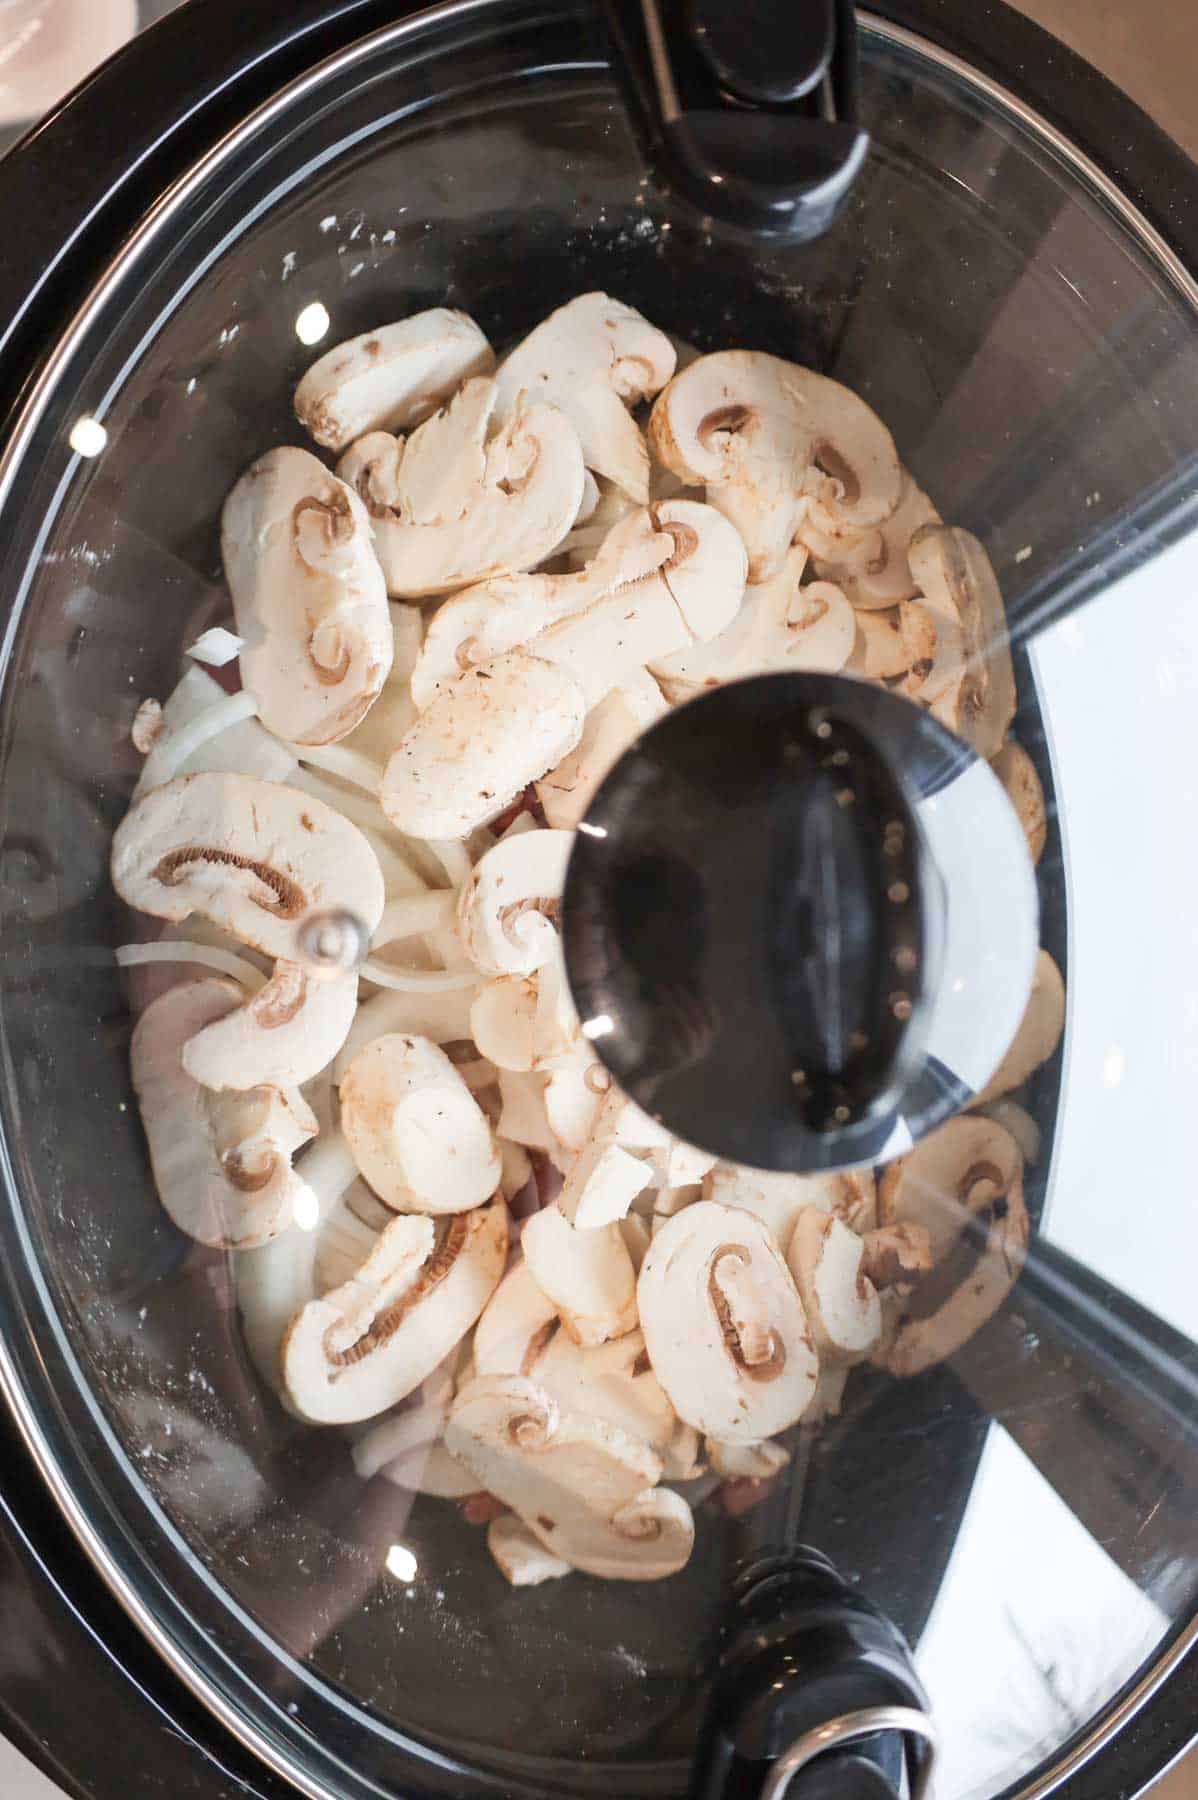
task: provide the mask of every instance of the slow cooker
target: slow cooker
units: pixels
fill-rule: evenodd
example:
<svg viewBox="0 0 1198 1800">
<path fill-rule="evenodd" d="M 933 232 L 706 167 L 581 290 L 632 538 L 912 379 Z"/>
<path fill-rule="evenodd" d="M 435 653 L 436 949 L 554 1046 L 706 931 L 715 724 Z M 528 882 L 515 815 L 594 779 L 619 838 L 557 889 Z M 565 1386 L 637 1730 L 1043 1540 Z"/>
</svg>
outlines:
<svg viewBox="0 0 1198 1800">
<path fill-rule="evenodd" d="M 1013 11 L 900 0 L 857 15 L 843 178 L 816 220 L 722 204 L 672 162 L 638 10 L 524 0 L 465 0 L 420 11 L 363 0 L 299 0 L 290 8 L 193 0 L 118 55 L 0 163 L 0 215 L 17 226 L 0 270 L 0 536 L 5 612 L 0 729 L 2 1122 L 0 1377 L 4 1401 L 2 1729 L 69 1792 L 272 1796 L 661 1795 L 762 1791 L 763 1770 L 730 1755 L 762 1669 L 734 1653 L 755 1632 L 787 1666 L 767 1690 L 818 1689 L 850 1640 L 865 1687 L 828 1688 L 826 1714 L 872 1705 L 874 1739 L 908 1743 L 853 1773 L 864 1793 L 919 1792 L 928 1718 L 937 1797 L 1136 1794 L 1184 1748 L 1198 1719 L 1198 1386 L 1189 1129 L 1198 1011 L 1189 899 L 1196 872 L 1186 809 L 1198 675 L 1187 611 L 1198 478 L 1198 181 L 1188 160 L 1116 89 Z M 297 438 L 289 395 L 317 350 L 431 306 L 464 307 L 502 350 L 575 294 L 614 294 L 698 352 L 746 345 L 830 375 L 869 400 L 942 513 L 983 542 L 1004 592 L 1020 704 L 1014 725 L 1048 801 L 1038 929 L 1068 988 L 1065 1038 L 1027 1090 L 1041 1151 L 1026 1180 L 1034 1251 L 1006 1306 L 945 1363 L 901 1385 L 863 1375 L 837 1418 L 796 1437 L 785 1476 L 743 1516 L 698 1515 L 694 1557 L 660 1587 L 586 1578 L 510 1590 L 458 1510 L 355 1473 L 340 1435 L 314 1433 L 276 1403 L 246 1354 L 228 1256 L 184 1237 L 158 1207 L 129 1080 L 130 1015 L 113 951 L 128 929 L 108 881 L 109 848 L 141 766 L 129 733 L 140 700 L 170 690 L 182 651 L 224 607 L 218 521 L 227 492 L 254 457 Z"/>
</svg>

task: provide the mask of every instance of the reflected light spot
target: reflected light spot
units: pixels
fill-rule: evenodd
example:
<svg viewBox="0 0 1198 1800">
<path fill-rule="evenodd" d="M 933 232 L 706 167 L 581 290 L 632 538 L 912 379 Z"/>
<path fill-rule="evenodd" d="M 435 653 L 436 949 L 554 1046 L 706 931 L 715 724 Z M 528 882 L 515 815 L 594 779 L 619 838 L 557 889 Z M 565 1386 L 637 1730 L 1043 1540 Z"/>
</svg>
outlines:
<svg viewBox="0 0 1198 1800">
<path fill-rule="evenodd" d="M 1126 1069 L 1126 1056 L 1117 1045 L 1112 1045 L 1104 1053 L 1102 1067 L 1102 1079 L 1104 1087 L 1111 1089 L 1121 1085 Z"/>
<path fill-rule="evenodd" d="M 408 1547 L 400 1544 L 393 1544 L 388 1551 L 385 1560 L 385 1566 L 388 1573 L 401 1582 L 410 1583 L 416 1577 L 418 1565 L 416 1557 Z"/>
<path fill-rule="evenodd" d="M 311 1188 L 304 1186 L 296 1193 L 293 1205 L 294 1222 L 302 1231 L 314 1231 L 320 1220 L 320 1205 L 316 1194 Z"/>
<path fill-rule="evenodd" d="M 331 322 L 329 312 L 321 302 L 313 302 L 303 308 L 297 316 L 295 323 L 296 334 L 302 343 L 309 345 L 315 344 L 325 336 L 329 329 Z"/>
<path fill-rule="evenodd" d="M 591 1041 L 610 1034 L 615 1030 L 615 1023 L 611 1016 L 604 1013 L 582 1022 L 580 1029 L 583 1036 Z"/>
<path fill-rule="evenodd" d="M 69 446 L 78 454 L 87 458 L 93 458 L 99 456 L 107 446 L 108 436 L 106 429 L 98 420 L 85 414 L 75 421 L 69 435 Z"/>
<path fill-rule="evenodd" d="M 607 834 L 606 828 L 592 824 L 584 820 L 579 822 L 577 829 L 581 832 L 589 836 L 600 839 L 606 838 Z"/>
</svg>

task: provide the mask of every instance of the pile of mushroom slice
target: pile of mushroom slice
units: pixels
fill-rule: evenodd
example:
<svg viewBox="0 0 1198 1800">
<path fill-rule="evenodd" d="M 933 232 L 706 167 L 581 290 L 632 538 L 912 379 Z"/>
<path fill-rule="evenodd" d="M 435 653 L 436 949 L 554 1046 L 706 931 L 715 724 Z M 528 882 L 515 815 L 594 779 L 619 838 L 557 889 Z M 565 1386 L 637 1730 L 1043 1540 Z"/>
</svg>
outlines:
<svg viewBox="0 0 1198 1800">
<path fill-rule="evenodd" d="M 845 670 L 906 692 L 991 759 L 1039 856 L 1047 826 L 1035 765 L 1008 733 L 1016 698 L 999 591 L 981 544 L 941 521 L 866 402 L 825 377 L 754 350 L 688 355 L 626 303 L 589 293 L 562 306 L 500 360 L 473 319 L 442 307 L 392 322 L 323 354 L 298 384 L 294 409 L 310 441 L 266 450 L 234 486 L 220 524 L 230 614 L 189 647 L 172 693 L 141 697 L 131 727 L 144 770 L 112 848 L 112 879 L 138 924 L 119 954 L 137 1011 L 132 1072 L 161 1203 L 183 1233 L 232 1253 L 247 1349 L 263 1380 L 298 1419 L 346 1431 L 357 1470 L 449 1503 L 487 1495 L 488 1544 L 501 1575 L 518 1587 L 580 1571 L 605 1579 L 660 1580 L 688 1561 L 699 1503 L 750 1504 L 787 1464 L 785 1434 L 835 1415 L 852 1369 L 868 1362 L 907 1377 L 952 1354 L 1005 1299 L 1027 1246 L 1023 1174 L 1040 1138 L 1017 1093 L 1061 1037 L 1065 989 L 1045 953 L 1024 1023 L 976 1107 L 885 1170 L 815 1177 L 765 1174 L 721 1162 L 673 1138 L 614 1087 L 581 1032 L 565 981 L 557 916 L 574 831 L 605 771 L 644 727 L 704 687 L 771 669 Z M 348 914 L 370 942 L 364 961 L 329 974 L 306 951 L 312 930 Z"/>
</svg>

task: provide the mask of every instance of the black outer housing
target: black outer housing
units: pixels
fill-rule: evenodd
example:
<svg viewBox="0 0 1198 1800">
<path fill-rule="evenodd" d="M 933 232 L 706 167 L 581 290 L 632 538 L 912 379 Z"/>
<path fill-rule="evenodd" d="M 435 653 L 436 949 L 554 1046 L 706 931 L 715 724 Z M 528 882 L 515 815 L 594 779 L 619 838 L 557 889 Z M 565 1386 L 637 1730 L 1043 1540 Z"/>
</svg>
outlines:
<svg viewBox="0 0 1198 1800">
<path fill-rule="evenodd" d="M 0 162 L 0 215 L 9 225 L 0 277 L 0 430 L 7 437 L 29 387 L 62 331 L 127 234 L 200 154 L 287 82 L 342 46 L 421 8 L 395 0 L 190 0 L 97 72 Z M 0 1507 L 0 1592 L 7 1628 L 0 1643 L 0 1729 L 77 1800 L 112 1800 L 132 1792 L 218 1800 L 279 1800 L 293 1790 L 262 1769 L 169 1672 L 98 1579 L 60 1517 L 7 1413 L 0 1414 L 0 1449 L 5 1475 Z M 1120 91 L 1054 38 L 997 0 L 884 0 L 872 10 L 924 37 L 1020 94 L 1096 163 L 1141 210 L 1189 268 L 1198 268 L 1198 172 L 1179 148 Z M 1198 1647 L 1193 1647 L 1106 1749 L 1053 1790 L 1063 1800 L 1132 1800 L 1185 1749 L 1198 1725 Z"/>
</svg>

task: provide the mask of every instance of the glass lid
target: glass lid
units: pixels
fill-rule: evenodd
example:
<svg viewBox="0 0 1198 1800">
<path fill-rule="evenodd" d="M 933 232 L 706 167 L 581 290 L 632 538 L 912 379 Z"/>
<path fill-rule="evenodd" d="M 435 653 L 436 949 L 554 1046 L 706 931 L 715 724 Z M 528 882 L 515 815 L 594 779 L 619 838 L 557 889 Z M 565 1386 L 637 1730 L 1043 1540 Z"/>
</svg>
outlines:
<svg viewBox="0 0 1198 1800">
<path fill-rule="evenodd" d="M 308 1795 L 681 1795 L 751 1743 L 737 1724 L 740 1632 L 770 1632 L 784 1700 L 819 1671 L 791 1655 L 771 1558 L 806 1548 L 856 1633 L 895 1631 L 843 1705 L 925 1704 L 937 1728 L 936 1800 L 1044 1792 L 1101 1750 L 1186 1651 L 1198 1596 L 1198 1423 L 1188 1089 L 1198 1054 L 1198 976 L 1186 903 L 1198 873 L 1184 806 L 1198 715 L 1198 655 L 1187 619 L 1198 428 L 1198 291 L 1162 241 L 1082 156 L 1012 97 L 896 25 L 861 23 L 861 116 L 872 146 L 839 222 L 805 246 L 709 231 L 661 199 L 643 167 L 589 10 L 514 2 L 438 8 L 332 56 L 224 139 L 147 216 L 48 359 L 0 467 L 0 555 L 10 608 L 0 724 L 4 1387 L 44 1476 L 101 1571 L 166 1660 L 262 1758 Z M 835 680 L 820 731 L 846 678 L 969 772 L 971 803 L 936 825 L 936 783 L 903 801 L 949 895 L 937 1005 L 942 1086 L 858 1168 L 761 1172 L 675 1139 L 609 1081 L 603 1011 L 572 1008 L 557 926 L 573 835 L 618 753 L 746 677 L 797 670 Z M 894 1042 L 920 1023 L 912 972 L 936 936 L 908 907 L 907 827 L 889 820 L 878 843 L 836 838 L 835 856 L 887 865 Z M 664 852 L 632 914 L 657 919 L 652 956 L 683 956 L 697 913 Z M 728 802 L 729 866 L 761 848 Z M 799 1715 L 778 1711 L 755 1744 L 780 1754 Z"/>
</svg>

